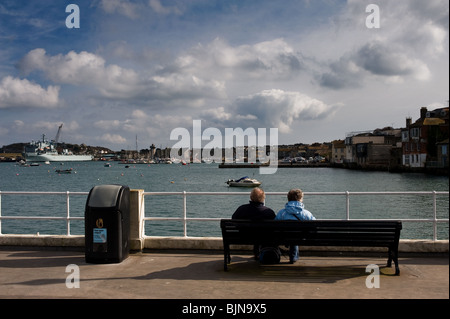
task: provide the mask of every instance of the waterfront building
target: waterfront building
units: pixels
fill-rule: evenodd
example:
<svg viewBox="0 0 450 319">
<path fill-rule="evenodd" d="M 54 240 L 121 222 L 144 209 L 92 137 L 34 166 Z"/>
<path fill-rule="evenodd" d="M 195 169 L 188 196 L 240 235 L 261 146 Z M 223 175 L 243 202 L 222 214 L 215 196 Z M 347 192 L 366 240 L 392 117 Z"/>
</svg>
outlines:
<svg viewBox="0 0 450 319">
<path fill-rule="evenodd" d="M 341 140 L 336 140 L 332 142 L 332 155 L 330 161 L 331 163 L 336 164 L 340 164 L 344 163 L 345 159 L 346 149 L 345 141 Z"/>
<path fill-rule="evenodd" d="M 396 149 L 401 147 L 401 129 L 395 129 L 391 127 L 387 127 L 382 129 L 377 129 L 373 131 L 356 132 L 348 133 L 345 142 L 345 158 L 344 162 L 350 165 L 366 168 L 389 168 L 397 164 L 401 160 L 396 156 L 400 153 Z"/>
<path fill-rule="evenodd" d="M 413 123 L 410 117 L 406 119 L 406 127 L 402 131 L 402 164 L 406 167 L 416 168 L 435 167 L 441 168 L 448 166 L 448 149 L 449 127 L 449 108 L 439 108 L 429 112 L 426 106 L 420 109 L 420 118 Z"/>
<path fill-rule="evenodd" d="M 437 166 L 440 167 L 449 167 L 448 157 L 449 153 L 448 147 L 449 143 L 449 139 L 447 138 L 441 142 L 437 143 L 438 150 L 437 151 Z"/>
</svg>

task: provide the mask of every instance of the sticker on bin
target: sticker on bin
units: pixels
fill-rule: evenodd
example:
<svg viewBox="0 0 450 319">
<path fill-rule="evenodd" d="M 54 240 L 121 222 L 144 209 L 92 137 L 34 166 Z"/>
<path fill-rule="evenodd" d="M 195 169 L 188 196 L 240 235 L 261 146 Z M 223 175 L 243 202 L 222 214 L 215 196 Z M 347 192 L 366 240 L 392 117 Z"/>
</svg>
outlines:
<svg viewBox="0 0 450 319">
<path fill-rule="evenodd" d="M 106 243 L 107 241 L 107 229 L 103 228 L 94 228 L 93 231 L 93 242 L 96 243 Z"/>
</svg>

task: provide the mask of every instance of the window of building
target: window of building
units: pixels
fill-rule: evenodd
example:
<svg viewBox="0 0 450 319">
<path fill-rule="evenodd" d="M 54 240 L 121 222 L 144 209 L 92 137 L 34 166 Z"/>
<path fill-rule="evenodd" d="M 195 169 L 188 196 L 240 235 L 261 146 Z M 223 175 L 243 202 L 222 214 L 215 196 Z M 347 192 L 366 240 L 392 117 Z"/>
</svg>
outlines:
<svg viewBox="0 0 450 319">
<path fill-rule="evenodd" d="M 402 140 L 403 142 L 407 142 L 409 138 L 409 132 L 407 131 L 402 131 Z"/>
<path fill-rule="evenodd" d="M 412 128 L 411 131 L 411 137 L 414 138 L 418 138 L 420 134 L 420 132 L 419 128 Z"/>
</svg>

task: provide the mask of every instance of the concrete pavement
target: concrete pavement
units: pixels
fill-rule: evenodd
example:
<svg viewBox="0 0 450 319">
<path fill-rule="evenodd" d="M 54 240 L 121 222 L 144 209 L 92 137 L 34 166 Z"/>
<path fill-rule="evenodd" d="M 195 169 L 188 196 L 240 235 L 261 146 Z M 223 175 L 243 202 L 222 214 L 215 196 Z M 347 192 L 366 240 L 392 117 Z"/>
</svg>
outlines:
<svg viewBox="0 0 450 319">
<path fill-rule="evenodd" d="M 84 251 L 68 250 L 45 250 L 21 248 L 0 247 L 0 299 L 35 298 L 146 299 L 348 299 L 449 299 L 449 262 L 448 255 L 400 255 L 400 276 L 393 276 L 394 268 L 386 268 L 386 254 L 373 254 L 365 256 L 340 256 L 312 255 L 302 256 L 300 261 L 292 265 L 283 257 L 282 263 L 277 265 L 261 265 L 245 252 L 232 254 L 232 262 L 227 273 L 223 271 L 223 254 L 219 251 L 149 251 L 132 254 L 125 260 L 116 264 L 89 264 L 85 262 Z M 368 288 L 366 282 L 373 286 L 376 282 L 372 273 L 366 272 L 366 267 L 371 264 L 377 265 L 380 271 L 379 288 Z M 78 288 L 76 279 L 78 274 L 80 279 Z"/>
</svg>

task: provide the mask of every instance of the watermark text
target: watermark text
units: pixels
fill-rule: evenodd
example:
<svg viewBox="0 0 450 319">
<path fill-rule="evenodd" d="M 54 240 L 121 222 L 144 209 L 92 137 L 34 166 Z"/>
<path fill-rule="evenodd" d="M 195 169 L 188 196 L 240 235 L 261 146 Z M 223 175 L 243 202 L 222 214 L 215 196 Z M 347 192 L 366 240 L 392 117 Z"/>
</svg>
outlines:
<svg viewBox="0 0 450 319">
<path fill-rule="evenodd" d="M 65 273 L 70 273 L 66 278 L 66 287 L 70 289 L 75 288 L 80 288 L 80 271 L 79 267 L 75 264 L 68 264 L 66 268 Z"/>
<path fill-rule="evenodd" d="M 65 23 L 67 28 L 71 29 L 74 28 L 80 28 L 80 10 L 78 5 L 74 4 L 69 4 L 68 6 L 67 4 L 65 11 L 66 13 L 70 13 L 66 18 Z"/>
<path fill-rule="evenodd" d="M 253 128 L 224 128 L 224 137 L 219 129 L 210 127 L 202 131 L 201 120 L 193 120 L 192 136 L 188 129 L 179 127 L 172 130 L 170 136 L 170 140 L 178 140 L 172 147 L 170 155 L 172 159 L 180 161 L 190 161 L 191 155 L 196 157 L 200 156 L 202 160 L 208 160 L 216 162 L 233 163 L 255 163 L 266 164 L 259 167 L 261 174 L 272 174 L 276 173 L 278 164 L 278 128 L 270 128 L 268 132 L 266 128 L 259 128 L 256 130 Z M 198 154 L 193 154 L 196 150 L 200 150 Z M 203 141 L 209 142 L 203 146 Z"/>
<path fill-rule="evenodd" d="M 366 273 L 370 273 L 369 274 L 366 279 L 365 284 L 366 282 L 366 287 L 370 289 L 375 288 L 380 288 L 380 271 L 378 265 L 373 264 L 369 264 L 366 268 Z"/>
<path fill-rule="evenodd" d="M 370 29 L 374 28 L 379 29 L 380 27 L 380 10 L 378 5 L 374 4 L 369 4 L 366 8 L 366 13 L 370 13 L 366 18 L 366 27 Z"/>
</svg>

